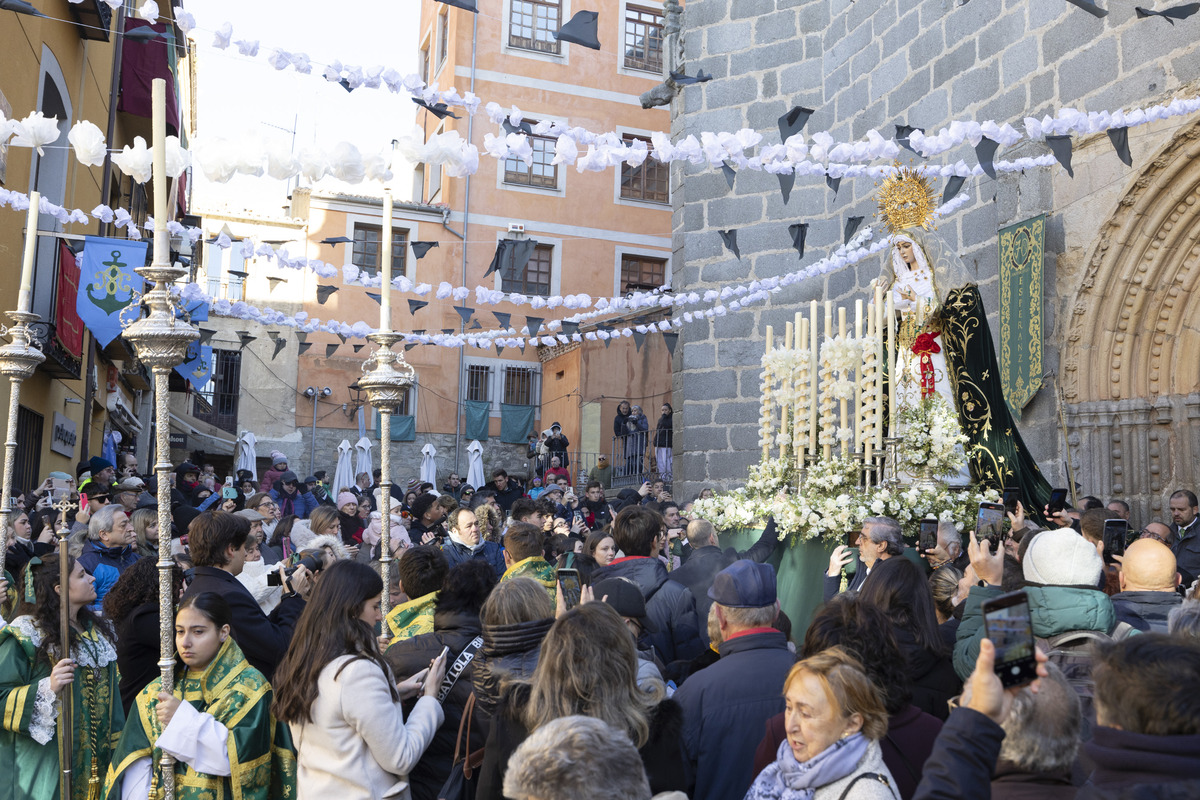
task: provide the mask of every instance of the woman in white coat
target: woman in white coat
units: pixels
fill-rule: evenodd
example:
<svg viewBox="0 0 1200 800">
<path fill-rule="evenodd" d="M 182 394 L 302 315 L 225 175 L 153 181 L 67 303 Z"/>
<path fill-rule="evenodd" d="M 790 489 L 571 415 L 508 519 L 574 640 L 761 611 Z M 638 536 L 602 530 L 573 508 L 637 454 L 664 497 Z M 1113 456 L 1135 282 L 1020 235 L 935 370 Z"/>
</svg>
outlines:
<svg viewBox="0 0 1200 800">
<path fill-rule="evenodd" d="M 381 578 L 368 566 L 356 561 L 338 561 L 324 571 L 298 623 L 287 654 L 275 673 L 275 717 L 289 724 L 297 751 L 298 799 L 335 798 L 339 800 L 411 798 L 407 776 L 427 748 L 445 717 L 436 696 L 445 674 L 445 659 L 442 655 L 426 669 L 397 685 L 372 630 L 380 622 Z M 421 693 L 407 721 L 402 714 L 401 700 Z"/>
</svg>

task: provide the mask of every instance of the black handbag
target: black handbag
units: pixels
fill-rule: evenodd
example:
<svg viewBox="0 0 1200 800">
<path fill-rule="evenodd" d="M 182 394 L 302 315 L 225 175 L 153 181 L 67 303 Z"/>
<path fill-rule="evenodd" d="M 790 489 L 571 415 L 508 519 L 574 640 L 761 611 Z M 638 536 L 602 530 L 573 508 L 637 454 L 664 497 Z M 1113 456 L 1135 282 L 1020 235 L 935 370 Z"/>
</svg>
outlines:
<svg viewBox="0 0 1200 800">
<path fill-rule="evenodd" d="M 472 718 L 476 700 L 473 691 L 464 707 L 457 736 L 452 771 L 438 795 L 439 800 L 474 800 L 478 781 L 476 772 L 482 763 L 485 751 L 484 746 L 472 752 L 470 739 Z"/>
</svg>

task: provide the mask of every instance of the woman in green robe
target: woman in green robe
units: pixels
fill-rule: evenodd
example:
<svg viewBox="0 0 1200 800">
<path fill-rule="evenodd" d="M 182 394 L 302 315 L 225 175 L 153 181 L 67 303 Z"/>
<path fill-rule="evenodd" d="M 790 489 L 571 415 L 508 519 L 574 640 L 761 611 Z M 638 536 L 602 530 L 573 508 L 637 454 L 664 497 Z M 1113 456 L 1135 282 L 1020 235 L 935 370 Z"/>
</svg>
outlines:
<svg viewBox="0 0 1200 800">
<path fill-rule="evenodd" d="M 0 800 L 59 800 L 62 746 L 56 726 L 62 700 L 69 696 L 73 712 L 72 751 L 72 800 L 98 799 L 113 747 L 125 721 L 117 690 L 118 673 L 110 623 L 94 615 L 88 607 L 96 598 L 93 578 L 70 557 L 67 599 L 71 621 L 68 658 L 61 657 L 58 553 L 31 559 L 24 570 L 18 615 L 0 631 L 0 775 Z"/>
<path fill-rule="evenodd" d="M 231 635 L 231 611 L 225 599 L 214 593 L 201 593 L 185 599 L 178 610 L 175 625 L 176 645 L 182 665 L 176 668 L 174 693 L 163 692 L 161 678 L 155 679 L 137 695 L 132 715 L 114 752 L 105 787 L 105 798 L 153 798 L 163 796 L 160 759 L 164 751 L 175 758 L 175 796 L 183 800 L 217 800 L 235 797 L 253 800 L 294 797 L 296 776 L 294 751 L 287 726 L 277 722 L 270 712 L 273 695 L 265 676 L 250 665 Z"/>
</svg>

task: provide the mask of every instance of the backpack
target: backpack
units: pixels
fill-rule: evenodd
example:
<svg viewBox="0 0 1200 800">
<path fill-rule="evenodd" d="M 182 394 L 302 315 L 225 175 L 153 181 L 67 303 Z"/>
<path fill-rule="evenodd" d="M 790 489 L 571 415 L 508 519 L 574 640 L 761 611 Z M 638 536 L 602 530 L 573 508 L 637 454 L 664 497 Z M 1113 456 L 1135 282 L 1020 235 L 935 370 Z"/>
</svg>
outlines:
<svg viewBox="0 0 1200 800">
<path fill-rule="evenodd" d="M 1120 641 L 1136 631 L 1132 626 L 1120 621 L 1109 635 L 1093 630 L 1078 630 L 1068 631 L 1046 638 L 1036 637 L 1035 642 L 1047 655 L 1049 662 L 1056 665 L 1079 697 L 1081 708 L 1082 724 L 1080 734 L 1081 741 L 1090 741 L 1096 722 L 1096 715 L 1092 674 L 1093 658 L 1093 646 L 1095 642 Z"/>
</svg>

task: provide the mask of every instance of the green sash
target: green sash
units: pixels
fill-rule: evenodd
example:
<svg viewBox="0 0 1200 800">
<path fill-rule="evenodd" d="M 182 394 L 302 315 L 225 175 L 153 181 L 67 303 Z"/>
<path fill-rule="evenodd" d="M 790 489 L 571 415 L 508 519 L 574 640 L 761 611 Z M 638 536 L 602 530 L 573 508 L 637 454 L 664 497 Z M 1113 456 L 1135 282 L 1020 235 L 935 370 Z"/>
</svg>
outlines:
<svg viewBox="0 0 1200 800">
<path fill-rule="evenodd" d="M 507 570 L 501 578 L 501 582 L 518 577 L 526 577 L 534 580 L 546 588 L 552 599 L 556 599 L 557 589 L 557 572 L 555 567 L 539 556 L 534 556 L 516 563 Z"/>
</svg>

